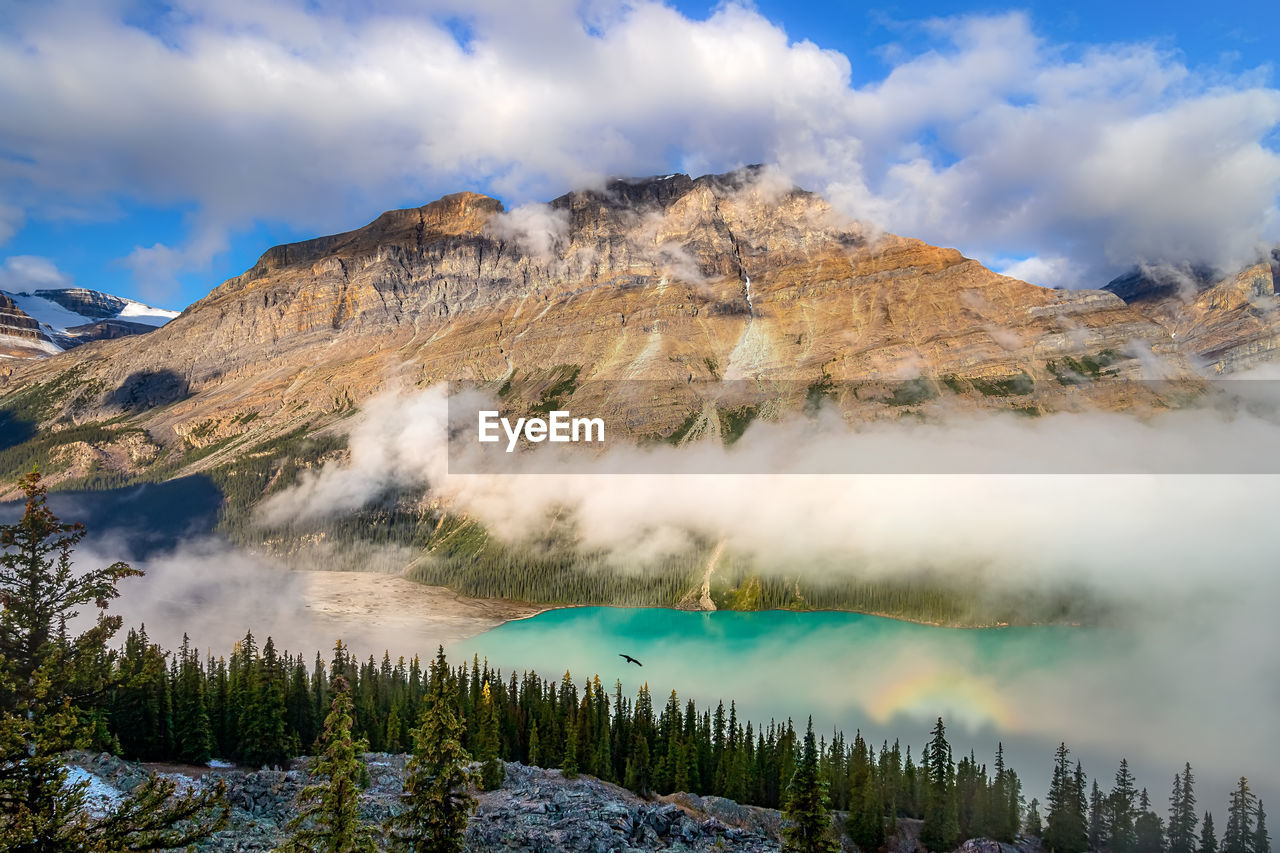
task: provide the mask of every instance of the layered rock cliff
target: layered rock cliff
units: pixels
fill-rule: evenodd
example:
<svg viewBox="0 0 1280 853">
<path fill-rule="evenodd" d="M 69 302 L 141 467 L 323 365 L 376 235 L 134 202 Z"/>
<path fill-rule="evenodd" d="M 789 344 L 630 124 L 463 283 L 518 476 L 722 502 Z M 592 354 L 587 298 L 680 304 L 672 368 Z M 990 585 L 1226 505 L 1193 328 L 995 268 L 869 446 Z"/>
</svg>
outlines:
<svg viewBox="0 0 1280 853">
<path fill-rule="evenodd" d="M 12 298 L 0 291 L 0 357 L 13 358 L 35 358 L 54 354 L 61 351 L 35 319 L 22 310 Z"/>
<path fill-rule="evenodd" d="M 0 355 L 12 358 L 43 358 L 92 341 L 132 336 L 145 333 L 177 316 L 177 312 L 154 308 L 135 301 L 84 288 L 40 289 L 30 293 L 9 293 L 0 291 Z"/>
<path fill-rule="evenodd" d="M 1275 249 L 1271 256 L 1237 273 L 1218 280 L 1204 270 L 1194 270 L 1135 273 L 1113 281 L 1106 289 L 1119 295 L 1129 304 L 1164 327 L 1180 350 L 1207 374 L 1219 376 L 1244 370 L 1275 358 L 1280 349 L 1280 302 L 1274 290 L 1280 270 L 1280 249 Z"/>
<path fill-rule="evenodd" d="M 907 380 L 924 384 L 908 403 L 946 397 L 964 404 L 1016 408 L 1034 413 L 1078 405 L 1124 408 L 1143 402 L 1109 378 L 1195 378 L 1188 356 L 1166 327 L 1110 292 L 1049 290 L 994 273 L 956 251 L 866 229 L 837 215 L 820 197 L 778 184 L 763 170 L 748 169 L 726 175 L 618 181 L 508 213 L 496 199 L 472 193 L 453 194 L 420 208 L 392 211 L 356 231 L 269 249 L 246 273 L 227 281 L 158 331 L 130 341 L 100 341 L 39 364 L 0 366 L 0 393 L 13 397 L 58 379 L 59 394 L 42 397 L 48 424 L 125 418 L 166 447 L 205 446 L 246 434 L 257 437 L 321 428 L 382 389 L 456 378 L 511 388 L 534 399 L 552 383 L 566 395 L 589 394 L 592 380 L 648 379 L 660 391 L 617 404 L 637 435 L 668 435 L 697 408 L 696 381 L 738 378 L 774 387 L 783 407 L 802 404 L 807 389 L 830 388 L 844 410 L 866 417 L 899 416 L 903 407 L 881 405 L 894 391 L 870 395 L 846 389 Z"/>
</svg>

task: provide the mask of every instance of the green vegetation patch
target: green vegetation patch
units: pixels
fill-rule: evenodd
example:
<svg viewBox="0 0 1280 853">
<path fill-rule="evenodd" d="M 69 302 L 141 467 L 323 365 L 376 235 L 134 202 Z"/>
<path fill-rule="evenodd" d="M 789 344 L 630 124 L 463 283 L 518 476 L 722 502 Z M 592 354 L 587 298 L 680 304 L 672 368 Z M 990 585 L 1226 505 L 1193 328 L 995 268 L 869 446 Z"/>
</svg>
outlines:
<svg viewBox="0 0 1280 853">
<path fill-rule="evenodd" d="M 1030 394 L 1034 389 L 1034 379 L 1024 371 L 1020 371 L 1012 376 L 996 379 L 970 378 L 970 383 L 979 393 L 989 397 L 999 397 L 1020 396 Z"/>
<path fill-rule="evenodd" d="M 0 477 L 11 483 L 35 465 L 44 473 L 65 470 L 69 465 L 68 460 L 55 460 L 57 449 L 78 442 L 94 445 L 109 444 L 131 433 L 143 433 L 141 429 L 116 426 L 106 422 L 93 422 L 73 426 L 55 431 L 40 431 L 32 438 L 17 445 L 0 451 Z M 86 487 L 78 481 L 75 485 L 66 483 L 59 484 L 59 489 Z"/>
<path fill-rule="evenodd" d="M 936 398 L 938 394 L 930 381 L 922 376 L 895 384 L 892 394 L 886 402 L 892 406 L 904 406 L 917 405 Z"/>
<path fill-rule="evenodd" d="M 436 525 L 430 536 L 429 554 L 405 575 L 411 579 L 431 585 L 444 586 L 468 596 L 517 600 L 536 603 L 633 606 L 675 606 L 700 578 L 702 552 L 669 557 L 641 566 L 618 567 L 604 552 L 584 552 L 565 542 L 506 543 L 489 536 L 479 524 L 446 518 Z"/>
<path fill-rule="evenodd" d="M 728 446 L 737 442 L 745 432 L 748 426 L 758 417 L 760 408 L 758 405 L 746 405 L 737 408 L 720 411 L 718 415 L 721 427 L 721 437 L 724 445 Z"/>
<path fill-rule="evenodd" d="M 1046 368 L 1060 384 L 1067 385 L 1080 384 L 1087 381 L 1095 381 L 1103 377 L 1115 375 L 1116 371 L 1107 369 L 1123 358 L 1114 349 L 1105 349 L 1094 355 L 1084 355 L 1079 360 L 1067 355 L 1060 362 L 1053 360 L 1046 362 Z"/>
<path fill-rule="evenodd" d="M 673 446 L 678 446 L 685 438 L 693 428 L 699 419 L 701 413 L 697 410 L 692 410 L 684 419 L 669 435 L 661 438 L 662 441 Z"/>
<path fill-rule="evenodd" d="M 824 374 L 822 378 L 808 385 L 803 412 L 807 415 L 812 416 L 816 414 L 821 407 L 824 400 L 836 398 L 835 386 L 830 377 Z"/>
<path fill-rule="evenodd" d="M 578 388 L 578 378 L 582 368 L 576 365 L 560 365 L 552 370 L 553 383 L 541 393 L 539 402 L 531 408 L 531 413 L 538 415 L 545 415 L 554 410 L 560 410 L 564 408 L 564 398 L 571 396 Z"/>
<path fill-rule="evenodd" d="M 717 569 L 711 592 L 717 608 L 728 610 L 835 610 L 869 613 L 940 625 L 987 625 L 1045 623 L 1096 624 L 1106 619 L 1110 611 L 1093 594 L 1082 588 L 993 588 L 976 578 L 965 580 L 923 571 L 906 576 L 882 577 L 861 576 L 849 567 L 797 572 L 776 566 L 764 567 L 746 561 L 725 559 Z"/>
<path fill-rule="evenodd" d="M 252 507 L 266 497 L 296 484 L 301 471 L 315 466 L 324 456 L 346 448 L 346 436 L 330 434 L 309 435 L 310 425 L 304 425 L 289 432 L 247 447 L 233 459 L 207 472 L 225 495 L 222 524 L 224 531 L 241 541 L 252 535 L 249 524 Z M 188 453 L 176 464 L 181 467 L 226 445 L 232 439 L 225 439 L 202 450 L 197 458 Z"/>
<path fill-rule="evenodd" d="M 45 383 L 34 383 L 5 397 L 0 404 L 0 410 L 7 412 L 15 419 L 37 425 L 49 419 L 58 408 L 66 403 L 74 392 L 82 390 L 90 385 L 82 376 L 82 368 L 75 368 L 62 372 Z"/>
</svg>

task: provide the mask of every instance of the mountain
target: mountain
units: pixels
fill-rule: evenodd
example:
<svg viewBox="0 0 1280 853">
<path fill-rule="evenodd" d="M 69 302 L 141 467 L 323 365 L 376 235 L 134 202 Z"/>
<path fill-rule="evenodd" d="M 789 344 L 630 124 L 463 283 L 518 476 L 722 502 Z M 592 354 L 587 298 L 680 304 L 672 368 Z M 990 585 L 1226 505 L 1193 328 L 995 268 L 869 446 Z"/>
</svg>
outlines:
<svg viewBox="0 0 1280 853">
<path fill-rule="evenodd" d="M 1218 279 L 1210 270 L 1198 269 L 1135 271 L 1112 281 L 1104 289 L 1121 297 L 1128 304 L 1161 325 L 1185 355 L 1210 375 L 1223 375 L 1246 369 L 1275 358 L 1280 352 L 1280 305 L 1274 285 L 1280 274 L 1280 247 L 1265 259 L 1237 273 Z"/>
<path fill-rule="evenodd" d="M 37 321 L 21 309 L 11 296 L 4 291 L 0 291 L 0 357 L 17 358 L 34 358 L 55 354 L 62 351 L 50 338 Z"/>
<path fill-rule="evenodd" d="M 840 216 L 818 195 L 778 183 L 768 170 L 752 167 L 728 174 L 619 180 L 510 212 L 490 196 L 459 192 L 418 208 L 391 211 L 354 231 L 271 248 L 249 269 L 145 336 L 100 341 L 39 360 L 0 359 L 0 416 L 25 427 L 25 440 L 0 441 L 0 476 L 39 461 L 55 482 L 79 485 L 208 471 L 263 450 L 327 434 L 366 399 L 382 390 L 466 379 L 499 392 L 514 410 L 549 401 L 613 418 L 639 439 L 680 439 L 710 433 L 730 437 L 753 419 L 798 410 L 820 393 L 852 420 L 931 417 L 934 413 L 987 408 L 1032 415 L 1085 408 L 1137 411 L 1172 404 L 1149 386 L 1122 380 L 1162 378 L 1201 388 L 1204 378 L 1255 364 L 1274 354 L 1275 258 L 1213 284 L 1202 270 L 1172 282 L 1139 272 L 1099 290 L 1051 290 L 997 274 L 957 251 L 870 229 Z M 72 345 L 84 325 L 160 322 L 170 313 L 79 289 L 4 296 L 0 312 L 13 345 L 44 352 Z M 756 401 L 738 408 L 703 393 L 708 384 L 731 378 L 747 379 Z M 646 380 L 636 393 L 618 393 L 617 380 Z"/>
<path fill-rule="evenodd" d="M 956 412 L 995 410 L 1026 418 L 1059 411 L 1153 412 L 1207 391 L 1207 377 L 1254 363 L 1268 354 L 1275 271 L 1267 262 L 1215 284 L 1195 283 L 1188 293 L 1137 277 L 1106 290 L 1051 290 L 995 273 L 956 250 L 877 231 L 842 217 L 816 194 L 781 184 L 765 169 L 750 168 L 727 174 L 619 180 L 511 211 L 488 196 L 458 192 L 418 208 L 391 211 L 354 231 L 271 248 L 248 271 L 226 281 L 174 319 L 144 336 L 96 341 L 43 359 L 0 359 L 0 485 L 35 465 L 60 489 L 99 489 L 203 473 L 224 496 L 218 529 L 237 542 L 304 565 L 364 566 L 375 552 L 411 577 L 471 595 L 559 603 L 677 605 L 706 598 L 713 543 L 699 543 L 679 558 L 617 584 L 577 547 L 568 520 L 532 549 L 499 540 L 471 521 L 412 489 L 344 517 L 261 527 L 251 513 L 263 497 L 297 483 L 300 471 L 346 455 L 345 421 L 375 394 L 461 380 L 482 385 L 515 414 L 553 406 L 607 417 L 639 441 L 735 440 L 751 422 L 806 410 L 817 396 L 850 421 L 942 419 Z M 975 625 L 1003 619 L 1003 601 L 906 579 L 903 587 L 800 588 L 810 581 L 766 576 L 748 560 L 733 565 L 725 607 L 807 606 L 820 593 L 833 606 L 933 619 L 936 602 L 962 603 L 948 619 Z M 1068 590 L 1014 590 L 1022 620 L 1096 618 L 1095 604 Z M 14 338 L 54 341 L 10 298 Z"/>
<path fill-rule="evenodd" d="M 798 188 L 777 185 L 763 169 L 749 168 L 725 175 L 654 177 L 565 194 L 543 207 L 506 212 L 498 200 L 473 193 L 453 194 L 419 208 L 391 211 L 355 231 L 272 248 L 248 271 L 225 282 L 174 320 L 142 338 L 97 343 L 38 363 L 4 363 L 0 391 L 9 400 L 56 383 L 58 394 L 42 392 L 40 421 L 82 424 L 118 419 L 144 432 L 159 457 L 173 461 L 185 450 L 219 446 L 204 468 L 271 437 L 325 428 L 383 388 L 461 379 L 514 389 L 515 397 L 534 400 L 551 386 L 576 401 L 593 380 L 644 379 L 657 384 L 638 399 L 616 402 L 636 436 L 667 436 L 691 416 L 708 417 L 696 381 L 738 377 L 777 386 L 782 408 L 802 405 L 808 390 L 861 383 L 925 382 L 923 397 L 952 396 L 965 405 L 1000 407 L 1035 413 L 1081 404 L 1118 408 L 1134 405 L 1134 396 L 1097 377 L 1138 378 L 1157 364 L 1162 376 L 1195 379 L 1197 372 L 1165 327 L 1111 292 L 1050 290 L 997 274 L 955 251 L 868 229 L 837 215 L 822 198 Z M 866 405 L 866 394 L 841 394 L 838 403 L 867 417 L 902 416 L 902 406 Z"/>
<path fill-rule="evenodd" d="M 92 341 L 125 337 L 146 333 L 178 316 L 178 312 L 155 308 L 139 302 L 84 288 L 41 289 L 30 293 L 0 291 L 0 355 L 12 358 L 44 358 Z"/>
</svg>

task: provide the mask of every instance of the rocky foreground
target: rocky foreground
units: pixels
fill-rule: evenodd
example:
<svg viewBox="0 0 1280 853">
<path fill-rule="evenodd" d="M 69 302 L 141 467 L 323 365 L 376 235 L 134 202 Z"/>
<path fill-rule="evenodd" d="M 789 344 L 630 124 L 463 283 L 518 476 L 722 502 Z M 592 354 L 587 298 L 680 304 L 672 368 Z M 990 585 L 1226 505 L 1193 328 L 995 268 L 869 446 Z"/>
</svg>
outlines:
<svg viewBox="0 0 1280 853">
<path fill-rule="evenodd" d="M 730 800 L 681 793 L 646 801 L 627 790 L 585 775 L 569 780 L 562 773 L 508 762 L 505 782 L 499 791 L 477 792 L 478 804 L 467 833 L 467 850 L 588 851 L 592 853 L 637 853 L 641 851 L 743 851 L 749 853 L 780 850 L 781 818 L 779 811 L 742 805 Z M 89 806 L 98 808 L 142 783 L 151 772 L 176 781 L 180 791 L 225 782 L 231 807 L 230 826 L 200 847 L 209 851 L 268 851 L 284 841 L 298 793 L 309 782 L 308 759 L 296 759 L 288 769 L 248 771 L 232 767 L 204 768 L 135 764 L 105 754 L 75 754 L 71 764 L 86 772 L 75 776 L 89 781 Z M 371 782 L 361 799 L 361 814 L 372 825 L 379 825 L 389 816 L 402 790 L 406 755 L 365 754 Z M 1038 844 L 1020 844 L 1016 847 L 983 840 L 965 842 L 959 853 L 1039 853 Z M 915 852 L 916 821 L 904 821 L 899 838 L 891 839 L 889 853 Z M 857 850 L 846 838 L 843 849 Z"/>
</svg>

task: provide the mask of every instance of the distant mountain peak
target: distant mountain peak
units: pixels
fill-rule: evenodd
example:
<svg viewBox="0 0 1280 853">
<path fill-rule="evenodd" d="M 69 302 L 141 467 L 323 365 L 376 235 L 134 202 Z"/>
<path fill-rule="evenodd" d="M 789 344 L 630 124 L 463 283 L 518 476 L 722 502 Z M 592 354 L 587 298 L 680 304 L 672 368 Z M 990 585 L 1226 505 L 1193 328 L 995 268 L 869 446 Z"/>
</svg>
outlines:
<svg viewBox="0 0 1280 853">
<path fill-rule="evenodd" d="M 153 307 L 137 301 L 90 289 L 77 287 L 19 292 L 0 291 L 0 356 L 10 358 L 43 358 L 92 341 L 130 336 L 151 331 L 178 316 L 179 312 Z"/>
</svg>

